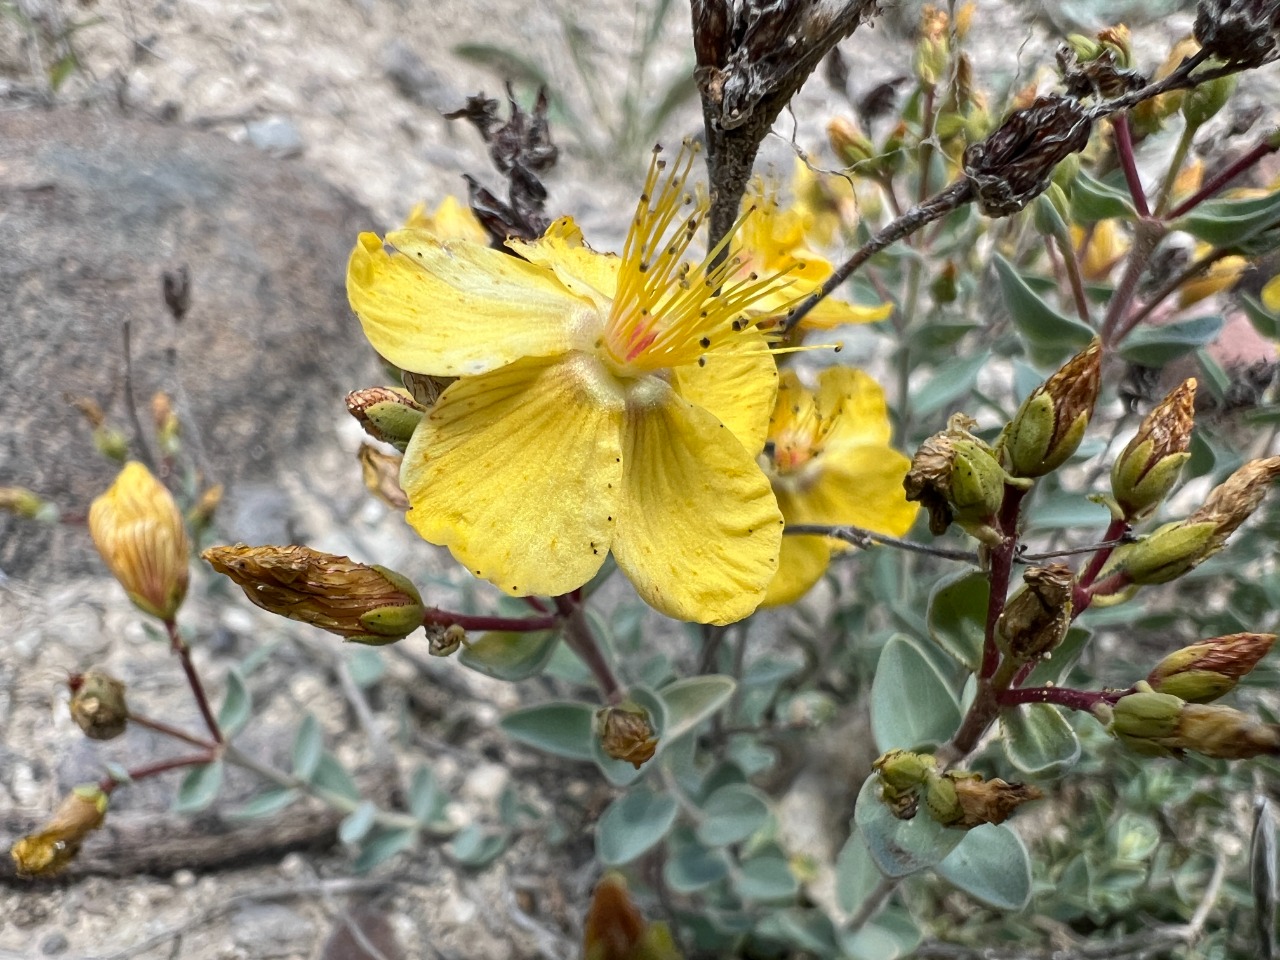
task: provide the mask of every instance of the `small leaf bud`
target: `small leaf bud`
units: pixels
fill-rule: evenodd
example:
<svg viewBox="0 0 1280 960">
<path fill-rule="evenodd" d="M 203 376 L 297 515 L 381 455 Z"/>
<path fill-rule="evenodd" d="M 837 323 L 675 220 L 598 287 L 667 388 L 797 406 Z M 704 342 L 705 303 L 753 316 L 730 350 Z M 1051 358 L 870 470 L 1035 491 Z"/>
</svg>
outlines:
<svg viewBox="0 0 1280 960">
<path fill-rule="evenodd" d="M 637 769 L 654 756 L 659 742 L 652 725 L 648 710 L 630 701 L 618 706 L 605 707 L 596 713 L 596 731 L 604 751 L 611 758 L 627 762 Z"/>
<path fill-rule="evenodd" d="M 382 566 L 360 564 L 345 557 L 319 552 L 303 546 L 273 546 L 251 547 L 239 544 L 207 548 L 202 555 L 216 570 L 239 584 L 250 601 L 272 613 L 311 624 L 355 642 L 378 645 L 399 641 L 422 625 L 425 610 L 416 587 L 402 575 Z"/>
<path fill-rule="evenodd" d="M 1114 463 L 1111 473 L 1112 492 L 1124 519 L 1132 524 L 1147 518 L 1155 510 L 1177 483 L 1182 467 L 1190 456 L 1189 448 L 1194 419 L 1194 403 L 1197 381 L 1193 378 L 1185 381 L 1168 394 L 1163 401 L 1144 418 L 1135 435 Z"/>
<path fill-rule="evenodd" d="M 1006 469 L 1015 477 L 1034 478 L 1052 472 L 1068 459 L 1078 448 L 1092 414 L 1100 389 L 1101 343 L 1096 337 L 1089 345 L 1032 392 L 1003 432 L 996 446 Z"/>
<path fill-rule="evenodd" d="M 74 859 L 87 835 L 102 825 L 108 805 L 108 796 L 95 783 L 75 787 L 64 799 L 49 821 L 36 832 L 22 837 L 14 843 L 10 851 L 20 877 L 51 877 L 63 871 Z"/>
<path fill-rule="evenodd" d="M 1023 575 L 1024 585 L 1008 600 L 997 624 L 997 637 L 1004 653 L 1016 659 L 1024 661 L 1040 659 L 1051 653 L 1061 642 L 1071 624 L 1072 599 L 1074 576 L 1069 566 L 1054 563 L 1046 566 L 1029 568 Z"/>
<path fill-rule="evenodd" d="M 457 624 L 450 624 L 446 626 L 435 624 L 427 627 L 428 651 L 431 656 L 446 658 L 456 652 L 466 641 L 466 629 Z"/>
<path fill-rule="evenodd" d="M 129 716 L 125 694 L 126 688 L 124 683 L 101 671 L 92 669 L 81 675 L 74 675 L 67 681 L 72 694 L 69 704 L 69 708 L 72 718 L 87 736 L 96 740 L 110 740 L 125 732 Z"/>
<path fill-rule="evenodd" d="M 403 453 L 426 410 L 412 398 L 407 391 L 388 387 L 371 387 L 350 392 L 346 398 L 347 409 L 369 435 L 377 440 L 390 443 Z"/>
<path fill-rule="evenodd" d="M 180 514 L 171 494 L 141 462 L 131 461 L 123 467 L 112 486 L 92 503 L 87 517 L 90 534 L 106 565 L 138 608 L 166 622 L 174 617 L 185 596 L 188 584 L 188 555 L 190 544 Z"/>
<path fill-rule="evenodd" d="M 1276 638 L 1275 634 L 1240 633 L 1205 640 L 1189 645 L 1165 657 L 1149 674 L 1147 681 L 1156 692 L 1177 696 L 1190 703 L 1208 703 L 1230 692 L 1241 678 L 1248 674 L 1271 648 Z"/>
</svg>

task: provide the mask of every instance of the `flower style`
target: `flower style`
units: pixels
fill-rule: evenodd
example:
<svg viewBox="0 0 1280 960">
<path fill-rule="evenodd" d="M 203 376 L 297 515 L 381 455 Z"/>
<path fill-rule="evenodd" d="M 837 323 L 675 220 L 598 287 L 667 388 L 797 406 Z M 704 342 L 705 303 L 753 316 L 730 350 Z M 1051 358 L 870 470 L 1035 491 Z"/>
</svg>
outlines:
<svg viewBox="0 0 1280 960">
<path fill-rule="evenodd" d="M 776 190 L 767 189 L 761 180 L 757 180 L 744 202 L 755 209 L 754 215 L 746 218 L 742 233 L 742 264 L 738 270 L 744 274 L 755 272 L 761 275 L 788 273 L 792 282 L 785 287 L 775 288 L 771 294 L 760 298 L 751 306 L 749 313 L 759 318 L 761 329 L 767 330 L 778 322 L 789 305 L 816 292 L 835 270 L 831 263 L 809 248 L 806 235 L 807 211 L 799 208 L 781 209 Z M 865 323 L 886 319 L 892 313 L 892 305 L 866 306 L 852 304 L 827 297 L 810 310 L 800 322 L 800 329 L 830 329 L 842 324 Z"/>
<path fill-rule="evenodd" d="M 349 262 L 348 295 L 370 342 L 389 361 L 413 373 L 461 377 L 446 389 L 412 436 L 402 465 L 401 484 L 412 505 L 406 518 L 427 541 L 445 546 L 473 573 L 513 595 L 563 595 L 581 586 L 597 572 L 610 552 L 646 602 L 672 617 L 711 623 L 731 623 L 755 610 L 776 570 L 782 520 L 768 481 L 756 463 L 776 393 L 777 371 L 766 340 L 742 315 L 786 282 L 778 277 L 735 277 L 741 262 L 732 256 L 713 266 L 716 248 L 697 267 L 682 262 L 707 209 L 683 191 L 695 154 L 687 147 L 659 182 L 666 164 L 655 157 L 621 257 L 588 249 L 571 218 L 558 219 L 538 241 L 507 241 L 515 256 L 465 241 L 443 241 L 421 230 L 361 235 Z"/>
<path fill-rule="evenodd" d="M 823 370 L 816 393 L 806 388 L 793 370 L 782 373 L 774 416 L 770 419 L 769 439 L 763 459 L 786 523 L 850 524 L 891 536 L 903 536 L 914 522 L 918 507 L 906 500 L 902 484 L 911 460 L 889 446 L 890 428 L 883 392 L 873 379 L 858 369 L 838 367 Z M 795 602 L 818 581 L 840 543 L 823 536 L 784 536 L 778 574 L 770 585 L 764 604 L 777 605 Z"/>
</svg>

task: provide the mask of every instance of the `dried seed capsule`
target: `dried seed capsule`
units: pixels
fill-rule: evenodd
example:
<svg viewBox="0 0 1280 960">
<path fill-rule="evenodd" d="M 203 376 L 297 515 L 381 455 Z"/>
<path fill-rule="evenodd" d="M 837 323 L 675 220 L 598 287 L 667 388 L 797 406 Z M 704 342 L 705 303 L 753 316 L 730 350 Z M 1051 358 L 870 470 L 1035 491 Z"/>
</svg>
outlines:
<svg viewBox="0 0 1280 960">
<path fill-rule="evenodd" d="M 603 708 L 596 715 L 596 731 L 604 751 L 610 757 L 630 763 L 637 769 L 654 756 L 659 742 L 652 725 L 648 711 L 636 704 L 628 702 L 621 705 Z"/>
<path fill-rule="evenodd" d="M 1024 586 L 1008 600 L 997 624 L 997 638 L 1004 653 L 1016 659 L 1026 661 L 1046 657 L 1060 644 L 1070 626 L 1074 577 L 1071 569 L 1064 564 L 1050 564 L 1045 566 L 1029 568 L 1024 574 Z"/>
<path fill-rule="evenodd" d="M 102 671 L 92 669 L 81 675 L 73 675 L 68 682 L 72 695 L 68 705 L 72 718 L 88 737 L 98 740 L 110 740 L 125 732 L 129 716 L 125 695 L 126 689 L 125 684 Z"/>
<path fill-rule="evenodd" d="M 1176 484 L 1183 465 L 1190 456 L 1189 448 L 1194 419 L 1194 404 L 1197 382 L 1194 378 L 1185 381 L 1167 395 L 1165 399 L 1144 418 L 1135 435 L 1114 463 L 1111 473 L 1112 493 L 1124 519 L 1131 523 L 1136 523 L 1148 517 L 1164 499 Z"/>
<path fill-rule="evenodd" d="M 1089 345 L 1032 392 L 1006 427 L 996 445 L 1002 464 L 1013 476 L 1025 478 L 1040 477 L 1060 467 L 1078 448 L 1092 414 L 1100 390 L 1101 342 L 1095 338 Z"/>
<path fill-rule="evenodd" d="M 403 453 L 426 410 L 405 390 L 387 387 L 371 387 L 353 391 L 346 396 L 347 410 L 372 438 L 391 444 Z"/>
</svg>

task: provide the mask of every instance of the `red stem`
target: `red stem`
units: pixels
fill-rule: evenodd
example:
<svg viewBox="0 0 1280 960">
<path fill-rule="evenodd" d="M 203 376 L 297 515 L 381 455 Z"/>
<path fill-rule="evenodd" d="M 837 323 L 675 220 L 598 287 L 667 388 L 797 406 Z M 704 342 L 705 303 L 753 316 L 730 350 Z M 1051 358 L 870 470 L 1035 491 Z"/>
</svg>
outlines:
<svg viewBox="0 0 1280 960">
<path fill-rule="evenodd" d="M 141 780 L 177 769 L 207 764 L 217 759 L 217 751 L 210 750 L 199 754 L 176 757 L 135 768 L 127 771 L 130 779 L 134 781 Z M 99 781 L 98 788 L 109 796 L 121 782 L 109 776 Z"/>
<path fill-rule="evenodd" d="M 128 722 L 146 727 L 169 737 L 180 740 L 194 746 L 210 750 L 214 749 L 216 745 L 170 725 L 144 716 L 130 713 Z"/>
<path fill-rule="evenodd" d="M 602 651 L 585 617 L 584 608 L 575 604 L 570 595 L 555 598 L 557 609 L 563 617 L 565 628 L 564 640 L 571 650 L 581 659 L 591 672 L 607 702 L 611 705 L 619 704 L 623 698 L 622 689 Z"/>
<path fill-rule="evenodd" d="M 1037 687 L 1035 688 L 1009 689 L 997 693 L 997 698 L 1002 706 L 1037 703 L 1050 703 L 1076 710 L 1090 712 L 1101 702 L 1115 702 L 1109 694 L 1054 687 Z"/>
<path fill-rule="evenodd" d="M 490 630 L 524 632 L 553 629 L 561 622 L 561 617 L 554 614 L 524 618 L 484 615 L 469 615 L 431 608 L 426 610 L 423 616 L 424 625 L 448 626 L 456 624 L 468 630 Z"/>
<path fill-rule="evenodd" d="M 1211 197 L 1233 180 L 1253 166 L 1263 157 L 1280 149 L 1280 141 L 1275 145 L 1264 139 L 1235 161 L 1209 178 L 1198 191 L 1167 214 L 1166 219 L 1177 219 Z"/>
<path fill-rule="evenodd" d="M 1017 523 L 1021 503 L 1028 491 L 1012 486 L 1006 486 L 1000 513 L 997 519 L 998 528 L 1003 536 L 1001 543 L 992 548 L 989 573 L 990 591 L 987 617 L 984 634 L 984 649 L 980 679 L 988 679 L 994 675 L 999 665 L 1000 655 L 996 639 L 996 626 L 1005 604 L 1012 572 L 1013 559 L 1017 546 Z"/>
<path fill-rule="evenodd" d="M 1150 210 L 1137 167 L 1127 113 L 1118 113 L 1112 119 L 1116 149 L 1135 208 L 1140 216 L 1145 218 L 1150 216 Z"/>
<path fill-rule="evenodd" d="M 171 642 L 171 648 L 178 656 L 199 709 L 215 743 L 221 744 L 225 741 L 210 704 L 202 683 L 192 661 L 189 647 L 180 635 L 175 621 L 169 620 L 164 622 Z"/>
<path fill-rule="evenodd" d="M 1077 578 L 1077 587 L 1086 590 L 1090 587 L 1115 548 L 1114 546 L 1107 546 L 1100 549 L 1094 553 L 1090 561 Z M 1109 542 L 1121 539 L 1127 535 L 1131 528 L 1130 524 L 1122 518 L 1114 518 L 1110 523 L 1103 537 L 1103 542 Z"/>
</svg>

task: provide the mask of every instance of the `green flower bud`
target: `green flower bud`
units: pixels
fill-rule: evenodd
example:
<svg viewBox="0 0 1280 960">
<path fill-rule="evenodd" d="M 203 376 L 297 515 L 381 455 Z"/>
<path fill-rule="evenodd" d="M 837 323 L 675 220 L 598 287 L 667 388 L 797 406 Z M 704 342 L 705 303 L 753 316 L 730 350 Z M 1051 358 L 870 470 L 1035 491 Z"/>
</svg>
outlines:
<svg viewBox="0 0 1280 960">
<path fill-rule="evenodd" d="M 1133 585 L 1155 585 L 1169 582 L 1192 570 L 1216 551 L 1214 545 L 1215 525 L 1208 522 L 1195 523 L 1180 521 L 1167 524 L 1135 543 L 1122 545 L 1115 550 L 1102 575 L 1122 571 Z"/>
<path fill-rule="evenodd" d="M 1014 476 L 1029 478 L 1042 476 L 1056 469 L 1072 455 L 1079 446 L 1097 399 L 1100 383 L 1101 341 L 1095 338 L 1086 349 L 1071 359 L 1028 397 L 1002 434 L 997 445 L 1003 466 Z"/>
<path fill-rule="evenodd" d="M 1000 465 L 990 447 L 968 431 L 976 422 L 962 414 L 956 414 L 950 420 L 946 430 L 929 438 L 921 445 L 903 482 L 907 500 L 920 502 L 929 513 L 931 533 L 941 536 L 953 521 L 982 542 L 994 543 L 1000 539 L 993 525 L 1003 502 L 1006 483 L 1014 482 Z"/>
<path fill-rule="evenodd" d="M 1251 672 L 1260 660 L 1270 649 L 1277 636 L 1273 634 L 1240 633 L 1204 640 L 1185 647 L 1165 657 L 1149 674 L 1147 681 L 1156 692 L 1173 695 L 1191 703 L 1208 703 L 1224 695 L 1235 687 L 1239 679 Z"/>
<path fill-rule="evenodd" d="M 390 443 L 403 453 L 426 410 L 404 390 L 386 387 L 370 387 L 348 393 L 346 400 L 348 411 L 374 439 Z"/>
<path fill-rule="evenodd" d="M 1091 38 L 1081 34 L 1074 33 L 1067 36 L 1065 42 L 1081 61 L 1089 61 L 1097 58 L 1102 52 L 1102 46 Z"/>
<path fill-rule="evenodd" d="M 834 117 L 827 125 L 828 140 L 836 156 L 848 166 L 864 163 L 872 158 L 876 152 L 873 144 L 852 120 L 842 117 Z"/>
<path fill-rule="evenodd" d="M 1237 75 L 1229 75 L 1201 83 L 1186 91 L 1181 107 L 1182 113 L 1189 127 L 1197 128 L 1209 120 L 1223 108 L 1234 91 L 1237 83 Z"/>
<path fill-rule="evenodd" d="M 1162 756 L 1170 753 L 1163 741 L 1176 732 L 1184 701 L 1175 696 L 1154 692 L 1146 683 L 1139 683 L 1137 692 L 1124 696 L 1111 708 L 1108 731 L 1137 753 Z"/>
<path fill-rule="evenodd" d="M 1149 516 L 1175 486 L 1183 466 L 1190 456 L 1189 447 L 1194 418 L 1194 403 L 1197 381 L 1193 378 L 1183 382 L 1144 418 L 1136 434 L 1113 464 L 1111 475 L 1112 493 L 1124 519 L 1131 523 L 1139 522 Z"/>
</svg>

